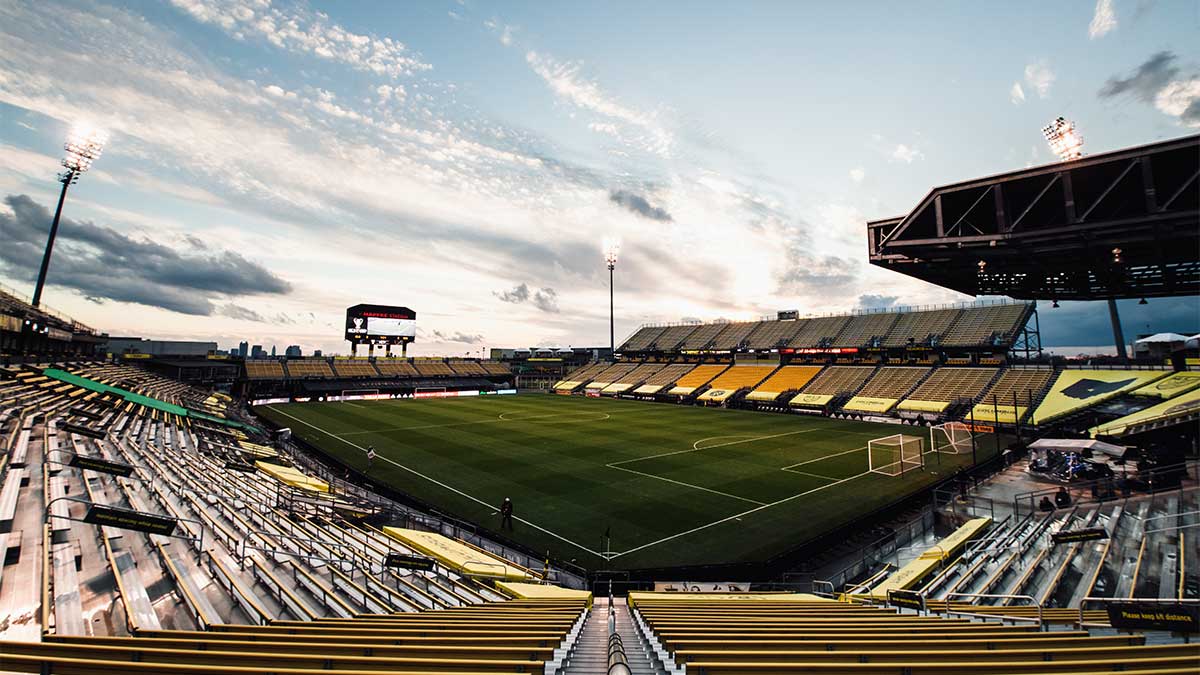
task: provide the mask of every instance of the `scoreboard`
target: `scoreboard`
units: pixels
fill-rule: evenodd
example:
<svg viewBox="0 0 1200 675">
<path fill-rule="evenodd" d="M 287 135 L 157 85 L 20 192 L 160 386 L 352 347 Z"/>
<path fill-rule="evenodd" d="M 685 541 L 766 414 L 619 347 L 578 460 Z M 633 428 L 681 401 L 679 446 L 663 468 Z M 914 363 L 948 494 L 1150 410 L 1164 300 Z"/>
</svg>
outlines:
<svg viewBox="0 0 1200 675">
<path fill-rule="evenodd" d="M 416 332 L 416 317 L 414 311 L 406 307 L 365 304 L 358 304 L 347 309 L 346 318 L 345 339 L 355 344 L 406 344 L 414 341 Z"/>
</svg>

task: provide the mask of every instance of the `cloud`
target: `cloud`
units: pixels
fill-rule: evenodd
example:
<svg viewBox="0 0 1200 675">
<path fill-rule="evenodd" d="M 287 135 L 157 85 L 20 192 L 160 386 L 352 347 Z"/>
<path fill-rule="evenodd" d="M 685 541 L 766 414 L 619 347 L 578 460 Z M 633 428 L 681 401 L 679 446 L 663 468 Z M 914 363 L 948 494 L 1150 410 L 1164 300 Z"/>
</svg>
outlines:
<svg viewBox="0 0 1200 675">
<path fill-rule="evenodd" d="M 1088 34 L 1090 39 L 1097 39 L 1116 29 L 1118 24 L 1113 5 L 1113 0 L 1097 0 L 1093 16 L 1088 28 Z"/>
<path fill-rule="evenodd" d="M 232 303 L 227 303 L 216 308 L 216 314 L 239 320 L 246 320 L 260 322 L 266 322 L 267 318 L 255 311 Z"/>
<path fill-rule="evenodd" d="M 904 144 L 898 144 L 893 151 L 891 156 L 895 160 L 911 164 L 913 161 L 924 158 L 923 154 L 916 146 L 910 147 Z"/>
<path fill-rule="evenodd" d="M 858 306 L 862 309 L 881 309 L 893 307 L 899 298 L 898 296 L 888 296 L 876 294 L 864 294 L 859 296 Z"/>
<path fill-rule="evenodd" d="M 1020 82 L 1014 82 L 1010 90 L 1010 101 L 1015 105 L 1019 105 L 1025 101 L 1025 94 Z"/>
<path fill-rule="evenodd" d="M 663 222 L 673 222 L 672 216 L 662 208 L 654 207 L 643 196 L 624 190 L 614 190 L 609 192 L 609 201 L 619 205 L 632 212 L 652 220 Z"/>
<path fill-rule="evenodd" d="M 432 330 L 433 337 L 442 342 L 452 342 L 468 344 L 482 344 L 484 341 L 484 336 L 480 334 L 466 334 L 461 332 L 445 333 L 439 330 Z"/>
<path fill-rule="evenodd" d="M 856 183 L 860 183 L 864 180 L 865 176 L 865 170 L 861 167 L 854 167 L 849 172 L 849 178 Z"/>
<path fill-rule="evenodd" d="M 64 217 L 61 222 L 48 280 L 50 284 L 74 289 L 92 301 L 112 300 L 162 308 L 185 314 L 210 316 L 216 311 L 213 302 L 217 297 L 261 294 L 282 295 L 291 291 L 291 285 L 262 266 L 233 251 L 201 249 L 185 244 L 183 250 L 145 239 L 135 239 L 110 228 Z M 8 275 L 26 281 L 35 280 L 51 215 L 49 210 L 26 195 L 8 195 L 4 200 L 11 214 L 0 212 L 0 231 L 5 232 L 5 246 L 0 247 L 0 265 Z M 223 315 L 230 311 L 228 304 L 221 307 Z"/>
<path fill-rule="evenodd" d="M 283 9 L 261 0 L 171 0 L 172 4 L 197 21 L 216 26 L 238 41 L 253 38 L 262 39 L 277 48 L 347 65 L 355 69 L 393 78 L 431 69 L 431 65 L 421 61 L 419 55 L 412 55 L 404 44 L 390 38 L 354 33 L 330 21 L 327 15 L 298 6 Z"/>
<path fill-rule="evenodd" d="M 1045 61 L 1039 61 L 1026 65 L 1024 72 L 1024 81 L 1028 85 L 1036 92 L 1040 98 L 1046 98 L 1049 94 L 1051 88 L 1056 78 L 1056 76 Z"/>
<path fill-rule="evenodd" d="M 1162 113 L 1177 118 L 1186 126 L 1200 126 L 1200 75 L 1181 75 L 1180 69 L 1176 64 L 1176 57 L 1171 51 L 1161 51 L 1154 54 L 1125 77 L 1114 76 L 1109 78 L 1097 95 L 1102 99 L 1111 99 L 1127 95 L 1146 103 L 1150 103 Z"/>
<path fill-rule="evenodd" d="M 527 283 L 521 283 L 509 291 L 493 292 L 494 296 L 504 302 L 515 304 L 522 304 L 529 303 L 538 309 L 550 313 L 559 313 L 557 292 L 552 288 L 544 287 L 532 293 Z"/>
<path fill-rule="evenodd" d="M 527 284 L 523 283 L 513 288 L 511 291 L 504 291 L 499 293 L 493 292 L 494 295 L 504 302 L 518 304 L 526 302 L 530 296 L 530 292 Z"/>
</svg>

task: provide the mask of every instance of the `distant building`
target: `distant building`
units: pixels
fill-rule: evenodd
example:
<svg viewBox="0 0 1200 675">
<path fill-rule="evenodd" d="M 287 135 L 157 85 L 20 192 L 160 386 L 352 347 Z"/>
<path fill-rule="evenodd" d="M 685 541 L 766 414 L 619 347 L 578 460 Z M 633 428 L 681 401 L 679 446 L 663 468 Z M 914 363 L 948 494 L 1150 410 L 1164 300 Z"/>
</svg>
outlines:
<svg viewBox="0 0 1200 675">
<path fill-rule="evenodd" d="M 249 345 L 247 341 L 242 341 L 239 345 L 238 352 L 241 357 L 246 358 L 249 354 Z"/>
<path fill-rule="evenodd" d="M 300 346 L 296 345 L 291 345 L 286 348 L 285 353 L 286 357 L 302 357 L 302 352 Z"/>
<path fill-rule="evenodd" d="M 261 358 L 265 358 L 266 354 L 261 345 L 253 345 L 250 353 L 252 358 L 258 359 Z"/>
<path fill-rule="evenodd" d="M 322 350 L 318 349 L 313 351 L 313 356 L 316 357 L 322 357 Z"/>
<path fill-rule="evenodd" d="M 270 354 L 273 358 L 277 356 L 276 351 L 276 346 L 272 345 Z"/>
<path fill-rule="evenodd" d="M 151 340 L 138 337 L 127 337 L 109 337 L 97 347 L 99 351 L 117 354 L 137 353 L 158 356 L 204 356 L 217 352 L 217 342 Z"/>
</svg>

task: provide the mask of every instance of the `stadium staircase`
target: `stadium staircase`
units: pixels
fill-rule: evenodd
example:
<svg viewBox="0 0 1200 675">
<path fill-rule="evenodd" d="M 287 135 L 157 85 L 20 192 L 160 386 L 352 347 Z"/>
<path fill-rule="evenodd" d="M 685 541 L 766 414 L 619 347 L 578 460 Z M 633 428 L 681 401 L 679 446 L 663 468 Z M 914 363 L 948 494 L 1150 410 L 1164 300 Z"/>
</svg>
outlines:
<svg viewBox="0 0 1200 675">
<path fill-rule="evenodd" d="M 563 675 L 603 675 L 609 672 L 610 640 L 608 618 L 610 607 L 614 613 L 616 634 L 621 637 L 627 664 L 631 675 L 658 675 L 661 671 L 656 669 L 631 618 L 629 609 L 623 598 L 610 604 L 611 598 L 597 596 L 574 646 L 566 657 Z"/>
</svg>

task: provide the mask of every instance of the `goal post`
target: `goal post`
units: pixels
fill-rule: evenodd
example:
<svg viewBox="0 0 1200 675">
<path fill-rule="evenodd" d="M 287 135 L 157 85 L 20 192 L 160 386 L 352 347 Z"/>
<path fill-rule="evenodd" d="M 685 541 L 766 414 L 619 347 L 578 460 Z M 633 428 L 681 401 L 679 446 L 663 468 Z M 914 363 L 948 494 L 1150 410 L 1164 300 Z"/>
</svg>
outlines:
<svg viewBox="0 0 1200 675">
<path fill-rule="evenodd" d="M 924 466 L 924 439 L 919 436 L 899 434 L 868 440 L 869 472 L 891 476 L 896 476 Z"/>
<path fill-rule="evenodd" d="M 930 452 L 948 454 L 966 454 L 971 452 L 973 443 L 973 431 L 971 426 L 962 422 L 948 422 L 930 427 Z"/>
</svg>

